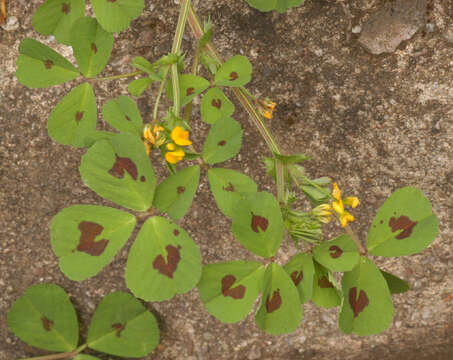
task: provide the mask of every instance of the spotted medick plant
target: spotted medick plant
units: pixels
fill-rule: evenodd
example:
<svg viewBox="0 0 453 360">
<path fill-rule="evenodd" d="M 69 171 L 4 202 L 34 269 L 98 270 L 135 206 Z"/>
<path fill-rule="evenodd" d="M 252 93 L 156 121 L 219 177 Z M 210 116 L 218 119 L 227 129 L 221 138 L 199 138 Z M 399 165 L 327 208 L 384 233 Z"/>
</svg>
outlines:
<svg viewBox="0 0 453 360">
<path fill-rule="evenodd" d="M 33 17 L 34 28 L 43 35 L 53 34 L 58 41 L 72 47 L 77 66 L 45 45 L 33 39 L 25 39 L 21 42 L 16 75 L 21 83 L 32 88 L 48 87 L 77 79 L 84 81 L 62 98 L 50 114 L 47 127 L 50 136 L 59 143 L 87 149 L 80 164 L 81 178 L 87 186 L 101 196 L 128 210 L 92 205 L 75 205 L 64 209 L 55 216 L 51 225 L 51 242 L 62 272 L 71 280 L 82 281 L 99 273 L 113 258 L 128 240 L 137 225 L 136 215 L 145 219 L 129 252 L 125 272 L 126 285 L 135 296 L 146 301 L 164 301 L 198 286 L 200 297 L 208 312 L 223 322 L 238 322 L 249 314 L 260 293 L 261 299 L 254 321 L 262 331 L 272 334 L 282 334 L 294 331 L 300 325 L 303 315 L 302 304 L 310 300 L 324 308 L 340 306 L 339 325 L 344 332 L 365 335 L 379 333 L 388 328 L 393 318 L 392 294 L 406 291 L 410 288 L 402 279 L 378 269 L 370 255 L 389 257 L 415 254 L 426 248 L 437 236 L 438 222 L 429 202 L 419 190 L 409 187 L 396 190 L 378 210 L 363 244 L 349 225 L 355 220 L 352 212 L 359 204 L 358 197 L 342 197 L 339 186 L 326 177 L 310 179 L 301 164 L 310 159 L 302 154 L 283 154 L 265 123 L 279 107 L 269 98 L 255 98 L 244 86 L 251 80 L 252 66 L 246 56 L 236 55 L 225 61 L 220 57 L 211 41 L 213 27 L 209 20 L 202 24 L 189 0 L 182 0 L 171 52 L 154 61 L 136 56 L 131 62 L 134 72 L 98 78 L 108 62 L 114 41 L 112 33 L 125 30 L 131 20 L 140 14 L 144 6 L 143 0 L 90 0 L 95 17 L 85 17 L 85 0 L 46 0 Z M 252 253 L 261 257 L 263 261 L 233 261 L 210 264 L 202 268 L 199 249 L 186 232 L 174 222 L 184 217 L 189 210 L 201 176 L 205 174 L 219 210 L 232 220 L 232 232 L 239 243 Z M 263 159 L 268 173 L 276 182 L 276 195 L 260 190 L 253 180 L 244 174 L 217 165 L 239 154 L 243 133 L 241 124 L 232 117 L 236 105 L 227 97 L 232 93 L 269 148 L 269 156 Z M 159 83 L 152 115 L 145 123 L 132 97 L 123 95 L 108 101 L 102 108 L 103 119 L 117 132 L 96 131 L 97 109 L 93 83 L 137 76 L 127 87 L 132 96 L 142 96 L 152 83 Z M 200 112 L 202 121 L 211 126 L 201 151 L 194 149 L 191 139 L 196 136 L 191 128 L 193 99 L 201 95 Z M 180 43 L 187 24 L 196 39 L 191 70 L 186 72 Z M 296 253 L 285 265 L 275 259 L 286 233 L 295 241 Z M 346 233 L 331 240 L 324 240 L 322 225 L 336 218 Z M 152 151 L 158 154 L 170 173 L 165 179 L 157 179 L 149 156 Z M 303 1 L 249 1 L 252 5 L 267 4 L 262 10 L 284 10 Z M 165 94 L 172 104 L 162 118 L 158 116 L 161 97 Z M 313 210 L 303 212 L 295 205 L 297 200 L 305 200 Z M 334 273 L 343 274 L 340 284 Z M 204 68 L 205 78 L 199 74 L 199 68 Z"/>
</svg>

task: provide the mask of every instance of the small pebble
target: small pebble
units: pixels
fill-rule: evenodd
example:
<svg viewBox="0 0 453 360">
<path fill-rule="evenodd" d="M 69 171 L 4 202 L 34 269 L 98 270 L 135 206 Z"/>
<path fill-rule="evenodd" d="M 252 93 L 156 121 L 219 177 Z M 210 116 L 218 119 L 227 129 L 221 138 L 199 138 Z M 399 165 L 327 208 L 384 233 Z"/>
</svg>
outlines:
<svg viewBox="0 0 453 360">
<path fill-rule="evenodd" d="M 354 26 L 351 31 L 353 32 L 351 33 L 358 34 L 362 31 L 362 27 L 359 25 L 355 26 Z"/>
<path fill-rule="evenodd" d="M 19 22 L 17 17 L 15 16 L 9 16 L 6 20 L 6 21 L 1 27 L 6 31 L 13 31 L 19 28 Z"/>
</svg>

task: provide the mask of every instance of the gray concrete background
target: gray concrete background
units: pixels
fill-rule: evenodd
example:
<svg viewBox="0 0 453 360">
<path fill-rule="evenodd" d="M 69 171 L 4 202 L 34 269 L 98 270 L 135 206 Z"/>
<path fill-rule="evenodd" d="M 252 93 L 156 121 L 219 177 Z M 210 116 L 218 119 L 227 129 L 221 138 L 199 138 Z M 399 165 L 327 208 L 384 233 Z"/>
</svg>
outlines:
<svg viewBox="0 0 453 360">
<path fill-rule="evenodd" d="M 419 187 L 431 202 L 440 222 L 439 236 L 428 249 L 416 256 L 377 260 L 378 264 L 408 281 L 413 288 L 407 295 L 394 296 L 395 316 L 391 328 L 381 334 L 364 338 L 343 335 L 337 327 L 338 309 L 325 310 L 306 303 L 303 323 L 293 334 L 277 337 L 262 335 L 254 324 L 252 315 L 237 324 L 222 324 L 204 310 L 196 289 L 167 302 L 147 304 L 160 320 L 162 343 L 147 359 L 395 359 L 450 359 L 453 353 L 453 254 L 452 245 L 453 191 L 453 5 L 450 1 L 416 1 L 408 12 L 407 1 L 360 0 L 340 2 L 321 0 L 307 0 L 305 4 L 284 14 L 257 12 L 241 0 L 194 1 L 200 15 L 211 16 L 214 26 L 214 43 L 224 58 L 240 53 L 248 56 L 254 66 L 253 79 L 247 88 L 255 94 L 270 97 L 278 103 L 277 112 L 269 125 L 285 152 L 305 152 L 314 158 L 305 167 L 312 177 L 327 175 L 336 180 L 345 194 L 360 196 L 361 204 L 354 213 L 358 219 L 353 225 L 363 240 L 377 208 L 394 189 L 408 185 Z M 46 120 L 52 108 L 74 84 L 39 90 L 28 89 L 18 83 L 14 75 L 19 42 L 26 37 L 38 38 L 71 58 L 71 50 L 35 33 L 31 25 L 31 16 L 43 1 L 18 1 L 8 3 L 8 14 L 18 19 L 0 31 L 0 317 L 0 360 L 6 360 L 45 354 L 19 341 L 6 327 L 6 312 L 28 286 L 42 282 L 55 282 L 69 293 L 80 317 L 81 333 L 85 336 L 92 312 L 104 295 L 115 290 L 126 290 L 123 273 L 131 241 L 98 276 L 80 283 L 70 281 L 61 273 L 50 245 L 48 228 L 53 215 L 71 204 L 109 204 L 83 185 L 78 174 L 78 167 L 83 150 L 75 150 L 55 143 L 47 135 Z M 138 55 L 154 60 L 171 49 L 172 35 L 177 21 L 178 7 L 173 1 L 146 1 L 146 11 L 133 22 L 130 30 L 117 35 L 110 63 L 104 75 L 130 71 L 129 60 Z M 217 210 L 204 175 L 191 210 L 180 223 L 199 246 L 204 263 L 253 258 L 232 236 L 229 221 Z M 266 146 L 237 104 L 235 118 L 242 123 L 245 133 L 242 152 L 224 166 L 242 170 L 259 183 L 261 190 L 275 190 L 266 175 L 260 158 L 268 153 Z M 126 93 L 128 80 L 95 85 L 99 108 L 111 97 Z M 208 127 L 199 121 L 199 111 L 195 106 L 193 119 L 195 147 L 200 149 Z M 143 118 L 150 120 L 154 91 L 149 91 L 138 102 Z M 296 252 L 295 246 L 287 239 L 278 255 L 278 262 L 284 262 Z M 188 32 L 182 44 L 190 62 L 193 39 Z M 328 226 L 326 236 L 330 237 L 340 233 L 339 227 Z M 158 175 L 164 175 L 162 166 L 156 165 Z"/>
</svg>

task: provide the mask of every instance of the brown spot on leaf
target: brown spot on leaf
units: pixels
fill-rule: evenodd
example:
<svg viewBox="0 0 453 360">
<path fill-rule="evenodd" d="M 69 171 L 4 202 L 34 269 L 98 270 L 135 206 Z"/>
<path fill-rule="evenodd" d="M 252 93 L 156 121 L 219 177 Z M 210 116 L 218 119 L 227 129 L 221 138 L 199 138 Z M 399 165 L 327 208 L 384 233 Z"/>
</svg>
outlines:
<svg viewBox="0 0 453 360">
<path fill-rule="evenodd" d="M 267 229 L 268 225 L 268 221 L 266 218 L 253 214 L 253 212 L 252 211 L 252 216 L 251 227 L 254 232 L 259 233 L 259 227 L 264 233 Z"/>
<path fill-rule="evenodd" d="M 95 53 L 97 53 L 98 50 L 96 45 L 95 43 L 91 43 L 91 50 Z"/>
<path fill-rule="evenodd" d="M 126 120 L 131 121 L 131 119 L 128 115 L 124 116 L 126 117 Z"/>
<path fill-rule="evenodd" d="M 244 298 L 246 288 L 242 285 L 239 285 L 233 288 L 231 288 L 234 283 L 236 280 L 235 276 L 231 275 L 227 275 L 222 278 L 221 282 L 222 286 L 222 293 L 225 297 L 229 296 L 233 298 L 234 299 L 240 299 Z"/>
<path fill-rule="evenodd" d="M 363 311 L 365 307 L 369 305 L 369 300 L 364 290 L 360 290 L 359 296 L 357 299 L 357 289 L 356 287 L 352 287 L 349 291 L 349 303 L 354 313 L 354 318 L 358 316 L 360 312 L 362 312 Z"/>
<path fill-rule="evenodd" d="M 221 99 L 212 99 L 211 104 L 213 106 L 219 109 L 221 108 L 222 103 Z"/>
<path fill-rule="evenodd" d="M 84 115 L 84 111 L 78 111 L 77 113 L 76 111 L 75 118 L 76 122 L 79 123 L 83 117 Z"/>
<path fill-rule="evenodd" d="M 276 289 L 273 293 L 272 297 L 269 300 L 269 295 L 267 296 L 266 303 L 266 311 L 267 313 L 271 313 L 276 310 L 277 310 L 281 307 L 282 301 L 281 297 L 279 293 L 280 289 Z"/>
<path fill-rule="evenodd" d="M 68 3 L 64 3 L 62 4 L 62 8 L 61 10 L 63 13 L 67 15 L 68 13 L 69 15 L 70 9 L 70 4 Z"/>
<path fill-rule="evenodd" d="M 120 338 L 119 337 L 121 336 L 121 332 L 125 329 L 126 325 L 125 323 L 124 325 L 120 323 L 115 323 L 114 325 L 113 323 L 111 327 L 114 329 L 116 329 L 116 337 Z"/>
<path fill-rule="evenodd" d="M 45 60 L 44 63 L 46 69 L 51 69 L 53 65 L 54 64 L 52 60 L 48 59 L 49 60 Z"/>
<path fill-rule="evenodd" d="M 235 191 L 233 184 L 231 182 L 227 183 L 229 184 L 228 187 L 222 187 L 222 188 L 224 191 L 233 192 Z"/>
<path fill-rule="evenodd" d="M 176 236 L 178 236 L 180 232 L 179 231 L 178 229 L 174 229 L 173 234 Z"/>
<path fill-rule="evenodd" d="M 418 222 L 416 221 L 411 221 L 409 217 L 403 215 L 397 218 L 393 217 L 389 220 L 389 225 L 391 228 L 393 233 L 399 230 L 404 230 L 396 236 L 396 239 L 403 239 L 409 237 L 411 234 L 413 229 Z"/>
<path fill-rule="evenodd" d="M 333 245 L 329 247 L 330 255 L 333 259 L 339 258 L 342 255 L 343 251 L 341 248 L 335 245 Z"/>
<path fill-rule="evenodd" d="M 43 328 L 47 331 L 51 331 L 52 327 L 53 327 L 54 323 L 53 321 L 44 316 L 41 319 Z"/>
<path fill-rule="evenodd" d="M 185 191 L 185 187 L 181 186 L 178 186 L 177 189 L 177 193 L 180 194 L 184 192 Z"/>
<path fill-rule="evenodd" d="M 238 77 L 238 76 L 237 72 L 231 72 L 229 76 L 230 76 L 230 80 L 233 81 L 237 79 Z"/>
<path fill-rule="evenodd" d="M 161 274 L 173 279 L 173 274 L 176 270 L 179 262 L 181 258 L 180 253 L 181 246 L 175 247 L 172 245 L 166 245 L 167 257 L 167 263 L 162 255 L 158 255 L 155 259 L 153 263 L 153 268 L 158 270 Z"/>
<path fill-rule="evenodd" d="M 96 223 L 87 221 L 83 221 L 79 223 L 78 228 L 81 233 L 79 245 L 77 246 L 77 250 L 88 254 L 93 256 L 97 256 L 101 255 L 104 251 L 109 241 L 110 240 L 104 239 L 95 242 L 95 238 L 102 233 L 104 227 Z"/>
<path fill-rule="evenodd" d="M 333 284 L 328 280 L 326 276 L 323 276 L 322 278 L 318 280 L 318 286 L 321 288 L 334 288 Z"/>
<path fill-rule="evenodd" d="M 116 2 L 116 0 L 107 0 L 107 1 L 112 3 Z"/>
<path fill-rule="evenodd" d="M 140 179 L 141 182 L 145 182 L 146 180 L 145 176 L 141 176 Z"/>
<path fill-rule="evenodd" d="M 117 155 L 116 154 L 116 159 L 114 164 L 112 168 L 109 170 L 109 174 L 117 178 L 122 179 L 124 176 L 124 170 L 126 170 L 133 179 L 136 180 L 138 175 L 137 167 L 133 161 L 129 158 L 122 158 Z"/>
<path fill-rule="evenodd" d="M 226 143 L 226 141 L 224 140 L 222 140 L 218 142 L 218 146 L 224 146 Z"/>
<path fill-rule="evenodd" d="M 191 96 L 189 95 L 193 94 L 195 89 L 192 87 L 191 87 L 187 89 L 186 92 L 186 96 Z"/>
<path fill-rule="evenodd" d="M 293 271 L 290 276 L 293 282 L 296 286 L 303 280 L 303 271 Z"/>
<path fill-rule="evenodd" d="M 381 221 L 378 223 L 383 224 L 383 220 L 379 220 Z"/>
</svg>

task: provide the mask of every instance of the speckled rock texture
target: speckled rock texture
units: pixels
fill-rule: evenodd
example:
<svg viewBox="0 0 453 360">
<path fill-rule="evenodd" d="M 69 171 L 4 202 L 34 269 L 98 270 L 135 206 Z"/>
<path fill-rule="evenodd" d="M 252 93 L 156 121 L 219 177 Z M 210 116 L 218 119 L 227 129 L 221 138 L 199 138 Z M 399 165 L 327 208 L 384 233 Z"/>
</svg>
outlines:
<svg viewBox="0 0 453 360">
<path fill-rule="evenodd" d="M 398 359 L 451 359 L 453 352 L 453 114 L 453 2 L 441 0 L 427 1 L 425 18 L 431 25 L 427 32 L 425 24 L 389 54 L 373 55 L 358 42 L 359 32 L 352 33 L 349 26 L 365 25 L 372 15 L 395 0 L 345 0 L 350 16 L 345 15 L 344 7 L 332 0 L 306 0 L 305 4 L 284 14 L 257 12 L 241 0 L 193 0 L 198 12 L 203 17 L 211 16 L 214 26 L 214 43 L 224 58 L 240 53 L 248 56 L 254 66 L 253 79 L 247 88 L 254 94 L 271 98 L 278 103 L 276 116 L 267 123 L 285 152 L 302 152 L 312 156 L 305 169 L 314 177 L 326 175 L 337 181 L 345 194 L 360 196 L 361 206 L 354 211 L 357 221 L 352 225 L 363 240 L 377 209 L 394 189 L 409 185 L 420 188 L 431 201 L 440 222 L 439 235 L 430 247 L 416 256 L 375 260 L 385 269 L 407 280 L 413 288 L 408 294 L 394 296 L 395 316 L 392 326 L 382 334 L 366 337 L 346 336 L 337 328 L 338 309 L 320 310 L 310 303 L 304 305 L 304 321 L 293 334 L 276 337 L 262 334 L 254 324 L 253 315 L 236 324 L 222 324 L 204 310 L 196 289 L 166 302 L 146 304 L 159 318 L 162 344 L 146 359 L 224 360 L 261 359 L 271 360 Z M 83 151 L 57 144 L 47 136 L 46 123 L 50 111 L 77 81 L 48 89 L 29 89 L 18 83 L 14 74 L 19 42 L 26 37 L 37 38 L 73 59 L 70 49 L 34 32 L 30 17 L 43 1 L 8 1 L 8 14 L 18 18 L 18 29 L 0 31 L 0 360 L 9 360 L 45 354 L 28 346 L 7 330 L 6 315 L 13 302 L 32 284 L 52 282 L 62 286 L 69 294 L 79 314 L 82 338 L 86 334 L 91 314 L 104 295 L 115 290 L 125 290 L 124 269 L 132 239 L 99 275 L 80 283 L 68 280 L 60 271 L 49 241 L 49 223 L 58 211 L 72 204 L 110 204 L 85 187 L 77 172 Z M 148 0 L 142 16 L 132 22 L 131 29 L 117 35 L 112 57 L 104 75 L 133 71 L 128 62 L 138 55 L 154 60 L 170 50 L 179 7 L 174 1 Z M 255 258 L 236 242 L 230 231 L 231 223 L 217 210 L 204 174 L 190 213 L 180 223 L 199 246 L 204 264 L 235 259 Z M 235 117 L 245 129 L 242 152 L 224 166 L 241 170 L 259 183 L 260 189 L 275 191 L 270 178 L 266 177 L 261 158 L 270 152 L 237 103 Z M 127 93 L 128 81 L 96 82 L 94 87 L 99 107 L 112 97 Z M 196 105 L 192 122 L 194 145 L 199 150 L 209 127 L 199 121 L 199 110 Z M 137 100 L 144 120 L 150 120 L 156 87 Z M 277 258 L 282 263 L 298 251 L 293 243 L 286 238 Z M 182 44 L 190 66 L 194 41 L 189 31 Z M 331 224 L 326 229 L 326 238 L 340 234 L 341 229 Z M 152 157 L 160 179 L 165 173 L 157 158 Z M 100 120 L 98 128 L 108 128 Z M 99 356 L 105 360 L 117 357 Z"/>
</svg>

